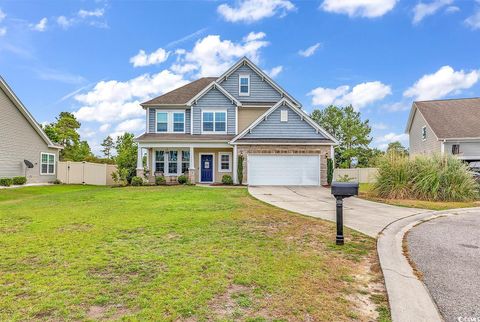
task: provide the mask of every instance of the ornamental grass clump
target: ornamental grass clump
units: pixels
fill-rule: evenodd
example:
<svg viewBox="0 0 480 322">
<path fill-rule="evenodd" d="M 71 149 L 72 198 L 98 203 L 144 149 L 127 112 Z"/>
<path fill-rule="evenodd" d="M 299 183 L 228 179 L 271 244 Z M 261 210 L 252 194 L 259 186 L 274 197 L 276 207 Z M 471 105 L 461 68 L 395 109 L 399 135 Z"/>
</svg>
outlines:
<svg viewBox="0 0 480 322">
<path fill-rule="evenodd" d="M 374 188 L 377 195 L 383 198 L 394 199 L 413 199 L 435 201 L 470 201 L 479 197 L 479 187 L 467 165 L 456 157 L 450 156 L 418 156 L 412 159 L 395 153 L 387 153 L 380 162 L 379 173 Z"/>
</svg>

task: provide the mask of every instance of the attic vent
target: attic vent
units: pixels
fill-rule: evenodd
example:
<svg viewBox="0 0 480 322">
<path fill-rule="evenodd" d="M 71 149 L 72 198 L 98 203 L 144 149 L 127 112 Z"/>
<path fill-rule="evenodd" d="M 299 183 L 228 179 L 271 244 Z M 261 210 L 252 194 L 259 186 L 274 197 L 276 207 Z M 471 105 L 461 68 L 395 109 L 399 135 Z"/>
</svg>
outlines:
<svg viewBox="0 0 480 322">
<path fill-rule="evenodd" d="M 281 122 L 288 122 L 288 110 L 281 110 Z"/>
</svg>

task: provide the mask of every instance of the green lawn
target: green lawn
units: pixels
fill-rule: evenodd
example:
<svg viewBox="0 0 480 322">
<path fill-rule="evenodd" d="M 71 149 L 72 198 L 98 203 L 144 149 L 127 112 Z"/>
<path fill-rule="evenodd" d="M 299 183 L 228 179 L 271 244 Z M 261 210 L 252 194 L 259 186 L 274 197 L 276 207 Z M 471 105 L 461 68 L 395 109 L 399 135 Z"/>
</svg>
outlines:
<svg viewBox="0 0 480 322">
<path fill-rule="evenodd" d="M 154 187 L 118 188 L 83 186 L 50 186 L 0 190 L 0 320 L 150 320 L 199 321 L 212 320 L 289 321 L 293 320 L 328 321 L 389 319 L 381 273 L 378 268 L 374 240 L 348 229 L 346 245 L 338 248 L 334 243 L 335 231 L 334 224 L 290 213 L 256 201 L 243 189 L 187 187 Z"/>
<path fill-rule="evenodd" d="M 398 206 L 406 207 L 410 207 L 423 209 L 438 210 L 444 210 L 460 208 L 479 207 L 480 205 L 479 201 L 457 202 L 431 201 L 425 200 L 399 199 L 387 199 L 378 197 L 372 190 L 373 188 L 373 184 L 361 183 L 359 189 L 359 195 L 360 197 L 368 200 L 380 202 Z"/>
</svg>

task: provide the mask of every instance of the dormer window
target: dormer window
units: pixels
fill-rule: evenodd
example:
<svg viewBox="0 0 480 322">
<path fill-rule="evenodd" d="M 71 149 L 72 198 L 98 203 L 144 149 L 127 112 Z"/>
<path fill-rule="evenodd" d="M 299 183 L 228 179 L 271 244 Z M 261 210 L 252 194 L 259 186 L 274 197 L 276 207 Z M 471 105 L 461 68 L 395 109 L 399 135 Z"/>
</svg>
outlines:
<svg viewBox="0 0 480 322">
<path fill-rule="evenodd" d="M 249 96 L 250 94 L 250 75 L 239 75 L 239 96 Z"/>
</svg>

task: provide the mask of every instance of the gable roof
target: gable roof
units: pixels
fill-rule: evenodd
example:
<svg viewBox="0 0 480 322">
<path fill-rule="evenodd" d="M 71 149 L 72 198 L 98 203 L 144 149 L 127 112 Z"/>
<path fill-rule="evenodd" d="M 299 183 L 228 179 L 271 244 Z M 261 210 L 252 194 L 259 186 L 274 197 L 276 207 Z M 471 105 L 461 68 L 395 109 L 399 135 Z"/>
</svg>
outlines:
<svg viewBox="0 0 480 322">
<path fill-rule="evenodd" d="M 409 132 L 416 112 L 419 111 L 432 130 L 439 139 L 449 139 L 480 138 L 480 98 L 464 98 L 462 99 L 432 100 L 430 101 L 419 101 L 413 103 L 406 129 L 407 134 Z"/>
<path fill-rule="evenodd" d="M 300 107 L 303 105 L 299 102 L 281 87 L 271 78 L 246 57 L 243 57 L 235 64 L 219 77 L 216 79 L 217 83 L 221 83 L 224 79 L 230 75 L 236 70 L 243 65 L 247 65 L 259 75 L 263 79 L 267 82 L 275 89 L 282 94 L 283 97 L 286 97 L 297 106 Z"/>
<path fill-rule="evenodd" d="M 309 124 L 320 133 L 324 135 L 327 139 L 331 140 L 333 144 L 339 144 L 338 140 L 330 134 L 309 117 L 305 112 L 296 106 L 292 102 L 285 98 L 284 98 L 278 102 L 263 114 L 249 126 L 239 134 L 233 139 L 228 143 L 232 144 L 241 139 L 254 128 L 261 123 L 261 122 L 278 108 L 284 105 L 288 105 L 291 109 L 305 120 Z M 288 142 L 288 139 L 284 140 Z"/>
<path fill-rule="evenodd" d="M 0 87 L 7 96 L 13 103 L 14 105 L 26 119 L 30 124 L 33 128 L 45 142 L 49 148 L 63 149 L 63 147 L 59 145 L 55 144 L 50 140 L 46 134 L 27 109 L 15 94 L 3 78 L 0 75 Z"/>
<path fill-rule="evenodd" d="M 198 100 L 212 89 L 216 89 L 218 90 L 229 99 L 232 101 L 232 104 L 236 104 L 238 106 L 242 106 L 242 103 L 240 102 L 227 91 L 220 85 L 217 82 L 213 81 L 206 87 L 196 95 L 185 104 L 190 106 L 196 103 Z"/>
<path fill-rule="evenodd" d="M 211 83 L 216 80 L 216 77 L 204 77 L 199 79 L 159 96 L 141 104 L 141 106 L 164 105 L 184 105 Z"/>
</svg>

